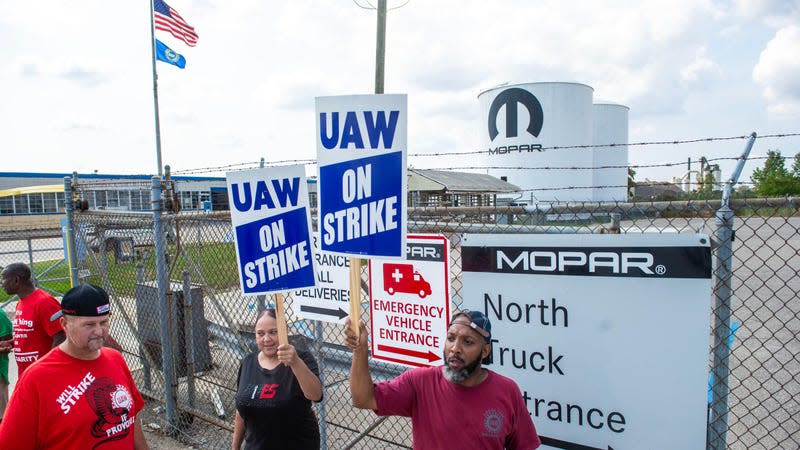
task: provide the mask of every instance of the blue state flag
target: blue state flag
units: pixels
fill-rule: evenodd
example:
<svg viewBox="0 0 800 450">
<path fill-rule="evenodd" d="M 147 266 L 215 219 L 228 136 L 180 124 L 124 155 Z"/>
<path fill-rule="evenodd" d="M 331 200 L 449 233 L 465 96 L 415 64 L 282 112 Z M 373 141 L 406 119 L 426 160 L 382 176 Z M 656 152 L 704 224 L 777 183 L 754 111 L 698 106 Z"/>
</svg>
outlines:
<svg viewBox="0 0 800 450">
<path fill-rule="evenodd" d="M 184 57 L 171 49 L 159 40 L 156 40 L 156 58 L 161 61 L 171 64 L 178 67 L 182 69 L 186 67 L 186 61 Z"/>
</svg>

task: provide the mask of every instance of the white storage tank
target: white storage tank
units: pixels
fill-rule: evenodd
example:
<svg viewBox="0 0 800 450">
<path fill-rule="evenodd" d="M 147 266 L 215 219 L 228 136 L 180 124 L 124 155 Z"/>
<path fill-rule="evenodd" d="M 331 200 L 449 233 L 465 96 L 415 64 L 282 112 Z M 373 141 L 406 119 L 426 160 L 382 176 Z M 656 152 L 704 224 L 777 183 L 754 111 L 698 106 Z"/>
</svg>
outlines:
<svg viewBox="0 0 800 450">
<path fill-rule="evenodd" d="M 563 82 L 538 82 L 499 86 L 482 92 L 478 95 L 483 121 L 478 132 L 482 139 L 479 165 L 489 167 L 486 172 L 498 178 L 504 178 L 524 190 L 518 201 L 531 204 L 541 201 L 587 201 L 593 199 L 593 172 L 594 156 L 592 148 L 575 148 L 555 149 L 552 147 L 592 146 L 594 139 L 593 116 L 593 88 L 584 84 Z M 582 167 L 587 169 L 558 169 L 563 167 Z"/>
<path fill-rule="evenodd" d="M 609 102 L 596 102 L 594 106 L 594 144 L 599 145 L 593 149 L 593 165 L 595 169 L 593 175 L 594 194 L 592 198 L 595 201 L 627 201 L 628 133 L 629 107 Z M 617 145 L 606 147 L 602 146 L 611 144 Z"/>
</svg>

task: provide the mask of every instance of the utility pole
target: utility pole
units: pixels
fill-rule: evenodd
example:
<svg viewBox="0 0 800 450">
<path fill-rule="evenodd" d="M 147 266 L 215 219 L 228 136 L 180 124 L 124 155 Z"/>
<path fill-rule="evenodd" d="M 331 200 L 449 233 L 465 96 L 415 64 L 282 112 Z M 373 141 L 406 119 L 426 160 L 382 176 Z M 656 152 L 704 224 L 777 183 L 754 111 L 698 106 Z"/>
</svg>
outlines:
<svg viewBox="0 0 800 450">
<path fill-rule="evenodd" d="M 378 0 L 377 15 L 376 55 L 375 84 L 375 94 L 384 94 L 384 77 L 385 55 L 385 42 L 386 28 L 387 6 L 386 0 Z"/>
</svg>

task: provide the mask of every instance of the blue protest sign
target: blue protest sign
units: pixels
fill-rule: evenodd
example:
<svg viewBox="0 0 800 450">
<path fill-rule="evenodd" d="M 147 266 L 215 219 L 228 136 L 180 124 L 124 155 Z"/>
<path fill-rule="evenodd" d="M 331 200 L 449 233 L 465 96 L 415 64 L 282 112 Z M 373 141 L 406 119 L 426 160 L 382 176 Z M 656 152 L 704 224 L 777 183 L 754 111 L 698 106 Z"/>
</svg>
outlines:
<svg viewBox="0 0 800 450">
<path fill-rule="evenodd" d="M 228 192 L 241 286 L 244 295 L 254 295 L 298 289 L 315 285 L 314 259 L 312 253 L 307 183 L 302 165 L 226 173 Z"/>
<path fill-rule="evenodd" d="M 317 126 L 317 137 L 320 249 L 327 252 L 348 255 L 384 257 L 404 257 L 407 209 L 405 203 L 407 187 L 406 163 L 407 153 L 407 100 L 405 95 L 356 95 L 316 98 Z"/>
</svg>

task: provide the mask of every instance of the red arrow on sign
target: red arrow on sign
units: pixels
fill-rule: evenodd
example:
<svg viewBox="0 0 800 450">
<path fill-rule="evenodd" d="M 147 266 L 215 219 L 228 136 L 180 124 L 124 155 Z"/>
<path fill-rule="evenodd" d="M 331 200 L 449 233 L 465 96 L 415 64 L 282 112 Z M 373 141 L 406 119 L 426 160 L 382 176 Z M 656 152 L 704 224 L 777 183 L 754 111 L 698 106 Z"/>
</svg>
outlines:
<svg viewBox="0 0 800 450">
<path fill-rule="evenodd" d="M 424 359 L 428 360 L 430 362 L 436 361 L 442 358 L 438 355 L 434 354 L 433 352 L 429 351 L 427 353 L 423 352 L 406 349 L 385 345 L 380 344 L 377 346 L 378 350 L 393 353 Z"/>
</svg>

